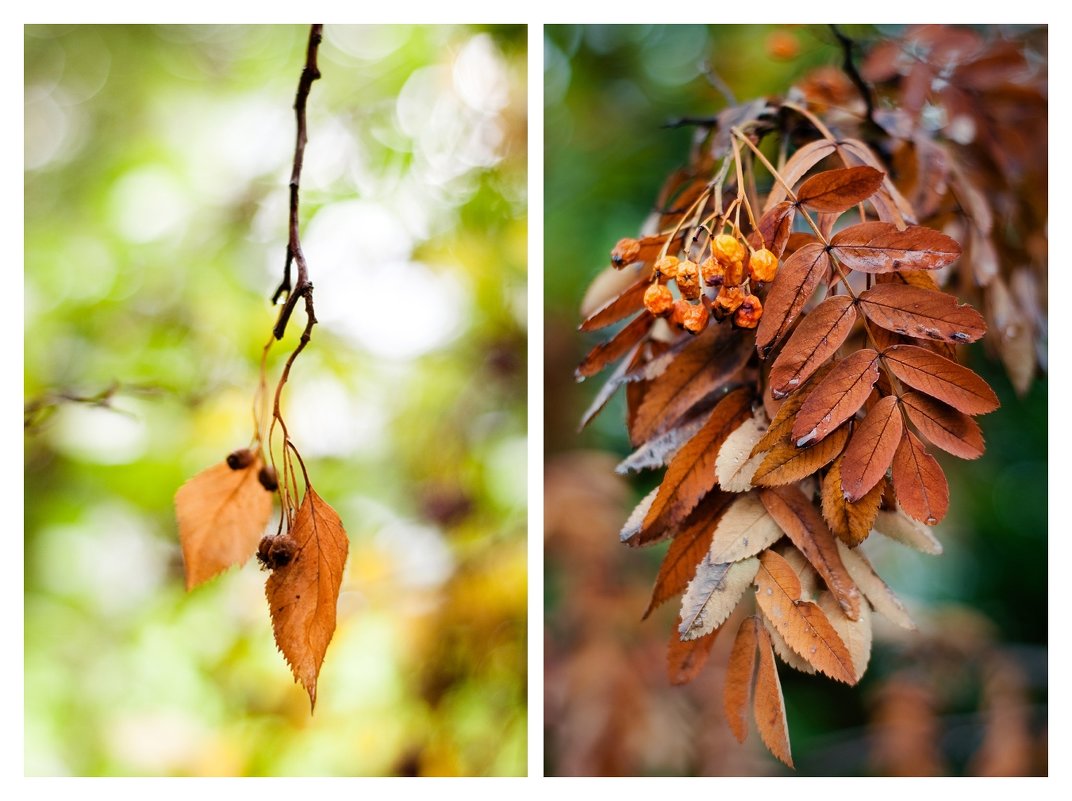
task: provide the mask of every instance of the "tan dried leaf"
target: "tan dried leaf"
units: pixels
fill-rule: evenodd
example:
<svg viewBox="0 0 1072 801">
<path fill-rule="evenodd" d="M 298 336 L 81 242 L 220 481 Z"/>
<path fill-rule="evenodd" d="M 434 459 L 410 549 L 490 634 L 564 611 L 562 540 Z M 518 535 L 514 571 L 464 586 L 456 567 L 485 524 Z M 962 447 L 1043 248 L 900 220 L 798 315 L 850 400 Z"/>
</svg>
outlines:
<svg viewBox="0 0 1072 801">
<path fill-rule="evenodd" d="M 609 340 L 595 346 L 576 369 L 575 376 L 579 381 L 598 373 L 611 363 L 620 359 L 631 351 L 648 333 L 656 318 L 645 310 L 631 321 Z"/>
<path fill-rule="evenodd" d="M 731 563 L 756 555 L 782 537 L 783 533 L 775 521 L 771 518 L 755 493 L 748 493 L 737 497 L 718 523 L 709 547 L 710 559 L 716 563 Z"/>
<path fill-rule="evenodd" d="M 655 487 L 645 496 L 629 515 L 620 532 L 620 541 L 632 545 L 639 544 L 632 541 L 641 530 L 643 522 L 659 491 L 659 487 Z"/>
<path fill-rule="evenodd" d="M 907 516 L 901 509 L 891 511 L 880 511 L 876 517 L 873 527 L 875 531 L 921 552 L 933 555 L 940 555 L 943 551 L 942 545 L 927 526 Z"/>
<path fill-rule="evenodd" d="M 860 619 L 853 621 L 846 617 L 834 597 L 829 592 L 822 592 L 817 600 L 819 605 L 845 644 L 850 654 L 856 672 L 855 676 L 857 683 L 862 678 L 869 663 L 872 645 L 872 624 L 870 607 L 866 604 L 861 605 Z"/>
<path fill-rule="evenodd" d="M 272 494 L 259 483 L 258 473 L 264 462 L 256 457 L 247 467 L 235 470 L 224 462 L 202 471 L 181 486 L 175 496 L 175 506 L 185 571 L 186 589 L 191 589 L 233 565 L 242 564 L 254 555 L 271 514 Z"/>
<path fill-rule="evenodd" d="M 680 640 L 676 626 L 671 635 L 667 655 L 667 671 L 670 682 L 675 685 L 683 685 L 693 680 L 700 672 L 708 660 L 711 649 L 720 630 L 716 628 L 705 635 L 696 639 L 686 641 Z"/>
<path fill-rule="evenodd" d="M 754 713 L 758 729 L 762 739 L 773 755 L 790 767 L 793 767 L 784 702 L 771 643 L 765 627 L 758 626 L 758 649 L 759 659 L 754 694 Z"/>
<path fill-rule="evenodd" d="M 340 519 L 332 507 L 320 498 L 309 485 L 289 533 L 297 545 L 295 556 L 288 564 L 273 570 L 266 583 L 266 592 L 277 646 L 283 654 L 295 677 L 305 688 L 310 698 L 311 708 L 315 707 L 317 681 L 327 648 L 336 629 L 336 610 L 348 549 L 348 539 Z"/>
<path fill-rule="evenodd" d="M 586 332 L 600 329 L 619 321 L 629 316 L 643 308 L 643 296 L 650 283 L 650 277 L 645 273 L 636 281 L 628 286 L 618 294 L 610 298 L 583 320 L 578 329 Z"/>
<path fill-rule="evenodd" d="M 779 442 L 791 442 L 792 427 L 800 408 L 809 395 L 820 383 L 832 368 L 833 364 L 825 364 L 817 370 L 813 376 L 799 389 L 788 397 L 779 407 L 767 431 L 762 438 L 752 449 L 751 457 L 770 449 Z"/>
<path fill-rule="evenodd" d="M 758 412 L 728 436 L 719 451 L 715 464 L 716 478 L 722 490 L 737 493 L 746 492 L 752 488 L 752 478 L 763 458 L 762 455 L 751 456 L 752 448 L 761 440 L 768 427 L 762 412 Z"/>
<path fill-rule="evenodd" d="M 913 631 L 916 627 L 903 604 L 884 581 L 879 577 L 870 563 L 860 549 L 851 549 L 839 542 L 839 551 L 843 562 L 850 575 L 861 591 L 877 612 L 900 627 Z"/>
<path fill-rule="evenodd" d="M 790 648 L 774 626 L 760 610 L 759 614 L 763 625 L 766 628 L 776 655 L 784 664 L 793 669 L 808 675 L 813 675 L 817 673 L 816 668 Z"/>
<path fill-rule="evenodd" d="M 704 557 L 686 591 L 682 601 L 678 633 L 683 640 L 691 640 L 702 636 L 722 625 L 736 607 L 745 591 L 753 583 L 760 561 L 754 557 L 733 563 L 719 564 L 713 563 L 709 555 Z"/>
</svg>

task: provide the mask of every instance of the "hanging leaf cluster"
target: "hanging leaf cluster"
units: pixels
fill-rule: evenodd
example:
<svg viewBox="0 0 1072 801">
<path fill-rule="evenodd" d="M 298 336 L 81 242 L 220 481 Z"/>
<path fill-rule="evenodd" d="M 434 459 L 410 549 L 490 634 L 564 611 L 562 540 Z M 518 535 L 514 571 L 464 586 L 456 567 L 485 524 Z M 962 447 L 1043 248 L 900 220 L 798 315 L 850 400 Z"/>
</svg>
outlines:
<svg viewBox="0 0 1072 801">
<path fill-rule="evenodd" d="M 305 106 L 312 82 L 318 78 L 317 55 L 322 26 L 311 26 L 306 64 L 300 80 L 295 104 L 298 132 L 290 190 L 290 226 L 283 281 L 272 300 L 283 299 L 279 316 L 263 349 L 259 384 L 253 400 L 253 433 L 249 446 L 231 453 L 224 462 L 203 471 L 185 483 L 176 493 L 175 504 L 188 591 L 235 565 L 242 565 L 255 555 L 268 572 L 265 591 L 276 642 L 297 681 L 301 683 L 315 708 L 319 673 L 336 627 L 336 609 L 348 552 L 348 539 L 338 514 L 314 490 L 304 462 L 287 429 L 280 407 L 281 396 L 295 360 L 308 343 L 316 320 L 307 266 L 298 234 L 298 192 L 306 135 Z M 306 325 L 298 344 L 285 363 L 275 390 L 270 415 L 268 405 L 267 358 L 274 342 L 282 338 L 298 300 L 305 299 Z M 264 535 L 272 513 L 272 496 L 279 499 L 280 511 L 275 534 Z M 291 270 L 296 264 L 298 274 L 292 286 Z"/>
<path fill-rule="evenodd" d="M 855 685 L 870 662 L 873 612 L 913 629 L 906 609 L 857 548 L 874 531 L 931 554 L 942 550 L 929 528 L 941 522 L 949 507 L 949 489 L 935 450 L 969 460 L 981 456 L 985 443 L 976 417 L 997 409 L 999 398 L 982 378 L 960 362 L 959 350 L 1003 323 L 965 304 L 949 286 L 954 276 L 1000 293 L 1003 271 L 985 266 L 995 229 L 965 234 L 963 223 L 990 212 L 985 190 L 972 181 L 984 171 L 946 131 L 923 130 L 922 109 L 901 97 L 895 111 L 881 116 L 844 75 L 861 113 L 845 114 L 849 102 L 824 103 L 816 87 L 728 108 L 697 132 L 688 165 L 669 176 L 641 235 L 620 240 L 586 300 L 581 331 L 619 329 L 590 352 L 576 371 L 582 381 L 618 363 L 583 418 L 585 426 L 620 388 L 626 396 L 628 434 L 635 449 L 619 466 L 619 472 L 665 469 L 661 483 L 638 505 L 621 530 L 621 540 L 633 548 L 670 540 L 645 616 L 670 598 L 683 596 L 668 664 L 671 681 L 682 684 L 697 675 L 722 629 L 734 636 L 723 697 L 727 722 L 741 741 L 751 716 L 771 753 L 793 765 L 776 663 Z M 943 76 L 978 75 L 987 63 L 993 73 L 987 86 L 959 98 L 964 114 L 987 115 L 977 104 L 1022 76 L 1027 57 L 954 30 L 912 30 L 902 48 L 929 36 Z M 1006 141 L 992 125 L 975 148 Z M 897 84 L 893 72 L 883 76 L 907 94 L 915 85 L 911 73 Z M 1043 324 L 1037 316 L 1025 329 L 1035 338 Z M 939 174 L 928 160 L 938 151 L 944 160 Z M 916 160 L 906 179 L 903 160 Z"/>
</svg>

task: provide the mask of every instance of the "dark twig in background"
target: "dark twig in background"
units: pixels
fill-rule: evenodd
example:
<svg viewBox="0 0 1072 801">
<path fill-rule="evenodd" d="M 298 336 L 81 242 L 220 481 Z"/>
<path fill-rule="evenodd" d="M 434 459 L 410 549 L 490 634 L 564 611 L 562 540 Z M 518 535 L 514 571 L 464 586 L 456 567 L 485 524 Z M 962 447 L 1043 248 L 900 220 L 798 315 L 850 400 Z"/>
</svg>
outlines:
<svg viewBox="0 0 1072 801">
<path fill-rule="evenodd" d="M 121 394 L 152 396 L 159 396 L 169 391 L 164 388 L 149 384 L 124 384 L 114 380 L 108 387 L 94 394 L 81 394 L 70 391 L 49 392 L 26 403 L 24 409 L 24 429 L 29 430 L 35 428 L 42 423 L 62 404 L 71 403 L 106 409 L 119 413 L 133 416 L 131 412 L 115 407 L 112 402 L 116 395 Z"/>
<path fill-rule="evenodd" d="M 831 30 L 841 46 L 843 54 L 843 70 L 861 94 L 866 106 L 866 119 L 870 124 L 875 125 L 874 116 L 874 103 L 871 90 L 858 71 L 853 60 L 853 53 L 854 41 L 839 30 L 836 25 L 830 25 Z"/>
</svg>

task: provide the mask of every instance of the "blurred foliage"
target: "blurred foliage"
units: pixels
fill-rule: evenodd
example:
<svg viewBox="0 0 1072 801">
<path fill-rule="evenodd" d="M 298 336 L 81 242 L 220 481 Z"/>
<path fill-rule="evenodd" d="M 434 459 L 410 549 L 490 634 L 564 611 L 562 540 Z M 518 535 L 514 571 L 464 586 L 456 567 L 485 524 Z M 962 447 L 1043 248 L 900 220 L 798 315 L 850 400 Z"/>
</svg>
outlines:
<svg viewBox="0 0 1072 801">
<path fill-rule="evenodd" d="M 260 574 L 254 562 L 186 595 L 171 498 L 182 481 L 247 442 L 259 357 L 276 315 L 268 300 L 281 277 L 286 242 L 287 186 L 294 146 L 293 101 L 308 35 L 307 26 L 30 26 L 25 29 L 25 769 L 30 775 L 520 775 L 526 770 L 526 35 L 524 27 L 327 26 L 308 109 L 309 137 L 301 195 L 302 234 L 320 322 L 290 376 L 283 409 L 318 492 L 339 511 L 352 541 L 336 631 L 322 670 L 316 715 L 275 649 Z M 285 341 L 271 351 L 268 380 L 273 384 L 304 323 L 300 304 Z"/>
<path fill-rule="evenodd" d="M 548 511 L 563 502 L 562 485 L 603 499 L 576 504 L 569 520 L 548 513 L 546 585 L 547 674 L 546 773 L 742 774 L 785 770 L 756 754 L 758 736 L 753 730 L 743 748 L 709 733 L 726 728 L 720 705 L 722 671 L 729 645 L 720 638 L 702 675 L 685 688 L 670 688 L 663 659 L 677 609 L 672 601 L 643 623 L 640 619 L 666 545 L 639 552 L 622 548 L 615 536 L 628 513 L 655 483 L 652 475 L 631 476 L 627 496 L 612 487 L 623 479 L 597 473 L 629 453 L 621 392 L 581 435 L 576 425 L 605 376 L 575 384 L 572 369 L 605 333 L 578 334 L 580 300 L 619 238 L 637 234 L 666 175 L 686 161 L 692 128 L 668 122 L 713 116 L 726 105 L 725 88 L 739 101 L 786 92 L 814 67 L 841 64 L 842 52 L 826 26 L 676 26 L 547 26 L 545 30 L 545 439 Z M 934 696 L 936 763 L 951 774 L 980 769 L 971 759 L 986 738 L 987 712 L 980 705 L 979 653 L 1012 655 L 1022 676 L 1020 697 L 1045 772 L 1045 744 L 1037 739 L 1047 725 L 1047 380 L 1040 377 L 1022 399 L 1015 395 L 1003 370 L 977 347 L 969 350 L 969 363 L 998 391 L 1003 407 L 981 420 L 988 452 L 974 463 L 940 457 L 949 478 L 953 508 L 936 533 L 946 548 L 942 557 L 929 557 L 883 542 L 868 550 L 884 578 L 908 604 L 922 630 L 917 639 L 884 637 L 859 688 L 849 688 L 780 667 L 797 775 L 856 775 L 893 770 L 880 757 L 883 692 L 908 669 Z M 912 651 L 913 645 L 952 639 L 967 624 L 987 632 L 936 680 L 931 665 Z M 583 704 L 591 721 L 622 704 L 648 711 L 616 719 L 614 741 L 600 745 L 569 711 Z M 578 672 L 605 673 L 608 687 L 622 664 L 629 664 L 634 680 L 593 700 Z M 863 47 L 892 27 L 839 26 Z M 588 447 L 613 456 L 600 461 L 572 450 Z M 628 758 L 606 761 L 604 746 L 620 748 Z"/>
</svg>

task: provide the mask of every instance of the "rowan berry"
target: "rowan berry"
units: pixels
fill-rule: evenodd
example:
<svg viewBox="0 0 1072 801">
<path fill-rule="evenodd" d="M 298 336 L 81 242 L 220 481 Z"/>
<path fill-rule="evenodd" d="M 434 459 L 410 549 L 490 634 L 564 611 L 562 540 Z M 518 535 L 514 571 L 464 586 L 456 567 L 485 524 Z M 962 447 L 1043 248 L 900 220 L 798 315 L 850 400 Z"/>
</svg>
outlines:
<svg viewBox="0 0 1072 801">
<path fill-rule="evenodd" d="M 258 474 L 258 479 L 262 486 L 268 491 L 273 492 L 278 489 L 278 480 L 275 468 L 270 465 L 263 465 Z"/>
<path fill-rule="evenodd" d="M 683 327 L 692 334 L 699 334 L 706 328 L 709 322 L 710 315 L 705 305 L 702 303 L 694 305 L 690 305 L 684 316 Z"/>
<path fill-rule="evenodd" d="M 704 283 L 707 287 L 718 288 L 724 284 L 725 269 L 718 261 L 713 258 L 708 258 L 700 264 L 701 273 Z"/>
<path fill-rule="evenodd" d="M 645 307 L 648 311 L 657 316 L 663 316 L 669 313 L 674 303 L 674 299 L 670 290 L 666 286 L 656 283 L 652 283 L 647 289 L 644 294 L 643 301 Z"/>
<path fill-rule="evenodd" d="M 725 266 L 724 285 L 729 286 L 739 286 L 744 280 L 745 273 L 743 264 L 740 260 L 735 260 Z"/>
<path fill-rule="evenodd" d="M 684 299 L 680 299 L 674 302 L 668 320 L 669 323 L 680 328 L 684 327 L 685 320 L 693 305 Z"/>
<path fill-rule="evenodd" d="M 723 234 L 716 237 L 713 243 L 712 252 L 716 259 L 725 265 L 735 261 L 743 261 L 746 253 L 745 246 L 734 236 L 727 234 Z"/>
<path fill-rule="evenodd" d="M 679 261 L 676 256 L 664 256 L 657 261 L 655 265 L 656 271 L 666 278 L 671 279 L 675 278 Z"/>
<path fill-rule="evenodd" d="M 700 293 L 699 278 L 699 271 L 697 265 L 693 262 L 689 260 L 684 260 L 679 263 L 675 277 L 679 289 L 684 297 L 693 300 L 699 297 Z"/>
<path fill-rule="evenodd" d="M 737 310 L 734 316 L 734 322 L 738 327 L 745 328 L 755 328 L 758 324 L 763 312 L 762 304 L 759 298 L 753 294 L 749 294 L 743 301 Z"/>
<path fill-rule="evenodd" d="M 738 286 L 723 286 L 716 297 L 715 302 L 724 313 L 730 313 L 735 311 L 741 306 L 745 299 L 746 295 L 744 291 Z"/>
<path fill-rule="evenodd" d="M 630 238 L 622 238 L 615 246 L 611 252 L 611 257 L 612 265 L 617 268 L 621 268 L 638 260 L 641 252 L 641 245 L 638 240 Z"/>
<path fill-rule="evenodd" d="M 752 279 L 758 282 L 768 282 L 774 279 L 778 266 L 778 259 L 773 253 L 765 248 L 753 252 L 749 262 L 749 271 Z"/>
</svg>

